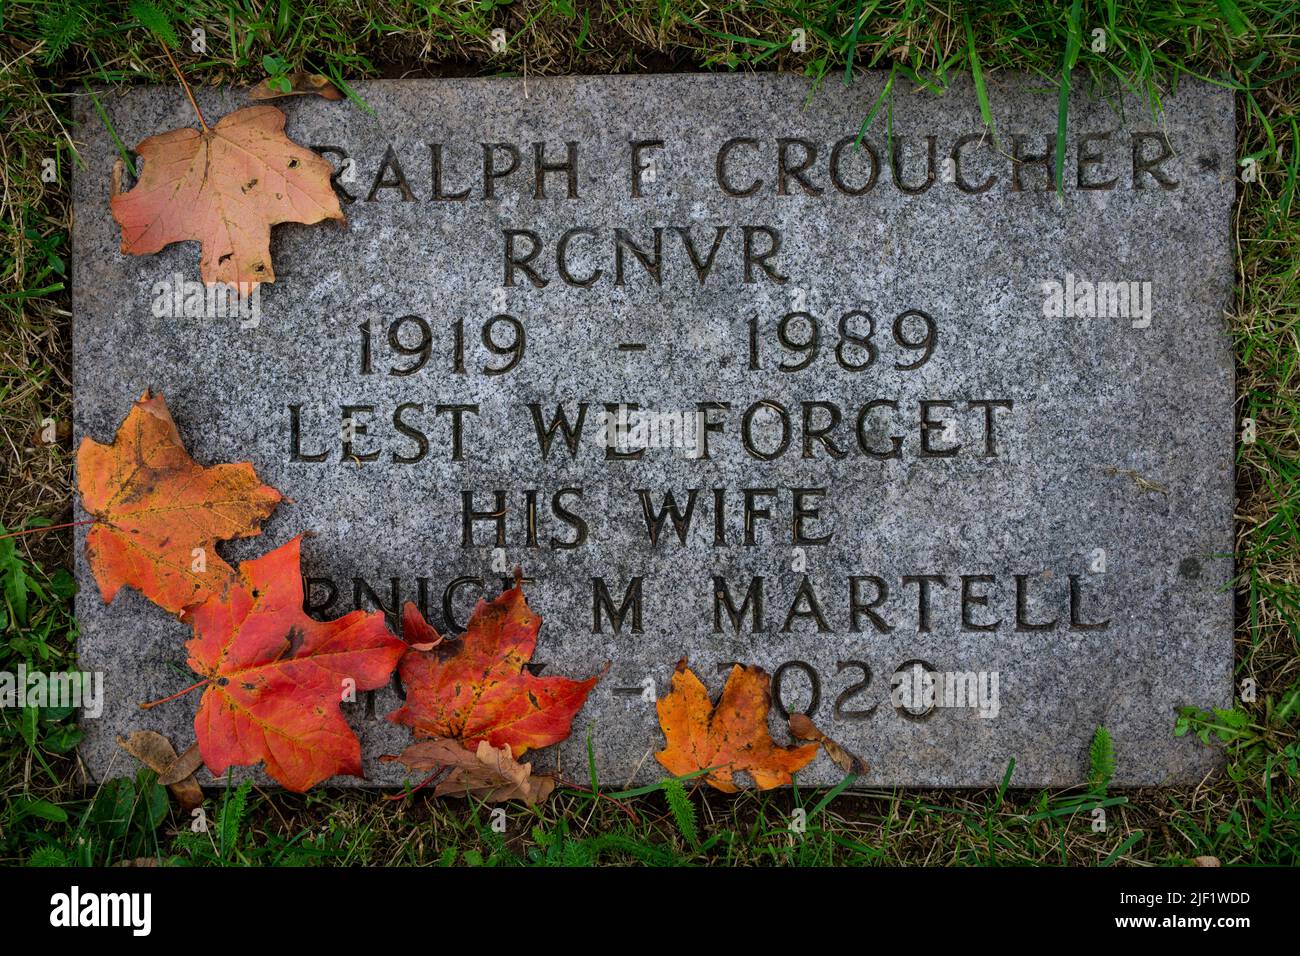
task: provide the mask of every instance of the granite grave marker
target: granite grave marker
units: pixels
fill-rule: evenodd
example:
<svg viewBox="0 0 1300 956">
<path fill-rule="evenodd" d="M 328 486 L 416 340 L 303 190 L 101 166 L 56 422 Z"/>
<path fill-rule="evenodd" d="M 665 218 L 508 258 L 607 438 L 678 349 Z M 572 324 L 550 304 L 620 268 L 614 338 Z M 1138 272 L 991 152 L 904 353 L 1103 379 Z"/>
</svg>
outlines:
<svg viewBox="0 0 1300 956">
<path fill-rule="evenodd" d="M 998 140 L 985 135 L 974 90 L 960 83 L 943 97 L 896 88 L 891 113 L 858 136 L 883 80 L 812 86 L 797 76 L 663 76 L 385 81 L 356 84 L 373 113 L 308 97 L 282 101 L 289 135 L 332 161 L 349 225 L 277 226 L 271 241 L 278 281 L 261 289 L 255 314 L 186 316 L 184 282 L 198 280 L 196 244 L 125 257 L 107 203 L 116 146 L 88 99 L 79 105 L 73 268 L 75 434 L 105 441 L 145 388 L 163 393 L 197 461 L 247 461 L 287 498 L 257 538 L 221 546 L 229 561 L 257 556 L 304 530 L 309 609 L 324 615 L 418 601 L 438 627 L 455 629 L 522 564 L 529 603 L 545 618 L 536 660 L 549 672 L 585 677 L 611 661 L 565 744 L 537 759 L 583 778 L 588 727 L 603 781 L 653 780 L 661 741 L 653 704 L 682 655 L 716 694 L 727 662 L 759 663 L 772 673 L 781 707 L 804 711 L 873 767 L 860 784 L 983 785 L 998 783 L 1012 757 L 1022 786 L 1077 783 L 1094 728 L 1104 724 L 1116 739 L 1119 784 L 1193 780 L 1214 764 L 1211 751 L 1172 734 L 1176 706 L 1227 706 L 1232 666 L 1233 359 L 1223 317 L 1229 291 L 1234 115 L 1229 92 L 1184 82 L 1153 118 L 1143 102 L 1072 95 L 1061 192 L 1053 184 L 1057 97 L 1026 77 L 990 80 Z M 187 746 L 198 695 L 143 713 L 135 705 L 185 687 L 184 628 L 129 589 L 105 607 L 79 553 L 81 666 L 105 673 L 105 713 L 85 722 L 84 759 L 97 777 L 130 771 L 114 737 L 150 727 Z M 102 98 L 117 135 L 126 143 L 193 122 L 179 91 L 154 87 Z M 377 759 L 401 751 L 410 733 L 382 719 L 399 701 L 391 688 L 347 706 L 372 782 L 397 783 L 404 772 Z M 200 91 L 210 118 L 247 105 L 240 91 Z M 841 773 L 820 759 L 800 779 L 826 785 Z M 898 695 L 937 686 L 939 701 Z"/>
</svg>

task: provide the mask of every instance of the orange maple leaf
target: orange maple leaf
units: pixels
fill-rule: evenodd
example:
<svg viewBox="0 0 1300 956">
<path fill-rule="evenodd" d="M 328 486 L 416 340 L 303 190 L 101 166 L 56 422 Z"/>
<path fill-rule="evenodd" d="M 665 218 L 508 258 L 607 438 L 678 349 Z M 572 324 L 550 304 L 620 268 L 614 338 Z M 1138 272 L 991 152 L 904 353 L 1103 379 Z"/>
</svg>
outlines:
<svg viewBox="0 0 1300 956">
<path fill-rule="evenodd" d="M 249 462 L 201 467 L 187 453 L 162 396 L 145 392 L 122 423 L 111 446 L 84 438 L 77 453 L 76 470 L 83 508 L 96 520 L 86 538 L 87 557 L 106 603 L 111 602 L 122 585 L 136 587 L 147 599 L 173 613 L 202 600 L 232 580 L 235 571 L 215 552 L 215 541 L 260 535 L 260 525 L 282 499 L 278 491 L 260 482 Z"/>
<path fill-rule="evenodd" d="M 275 279 L 270 253 L 270 227 L 285 222 L 312 224 L 327 219 L 345 220 L 330 179 L 334 169 L 328 161 L 284 136 L 285 114 L 274 106 L 262 105 L 238 110 L 201 132 L 187 127 L 144 139 L 135 150 L 145 161 L 140 181 L 127 193 L 118 193 L 115 184 L 109 207 L 122 229 L 121 252 L 135 255 L 155 253 L 175 241 L 196 240 L 201 243 L 200 273 L 204 282 L 234 284 L 243 292 Z"/>
<path fill-rule="evenodd" d="M 202 758 L 211 772 L 219 775 L 232 765 L 249 765 L 265 760 L 267 773 L 287 789 L 300 792 L 335 774 L 362 775 L 360 744 L 338 706 L 352 691 L 377 689 L 386 683 L 407 646 L 387 631 L 382 612 L 354 611 L 333 621 L 319 622 L 304 613 L 299 537 L 259 558 L 241 563 L 237 582 L 184 613 L 195 634 L 187 645 L 190 667 L 206 679 L 198 685 L 206 687 L 194 724 Z"/>
<path fill-rule="evenodd" d="M 481 598 L 471 615 L 466 632 L 456 640 L 442 640 L 410 601 L 404 606 L 404 634 L 426 644 L 432 637 L 437 645 L 429 650 L 408 650 L 398 669 L 407 694 L 404 706 L 388 715 L 388 720 L 412 727 L 418 737 L 457 739 L 471 751 L 484 739 L 495 748 L 509 746 L 516 759 L 530 748 L 541 748 L 568 738 L 573 720 L 600 675 L 577 681 L 562 676 L 538 677 L 522 669 L 533 655 L 542 619 L 527 606 L 519 583 L 490 603 Z"/>
<path fill-rule="evenodd" d="M 816 744 L 787 748 L 776 745 L 768 732 L 767 718 L 771 703 L 771 683 L 769 675 L 760 667 L 733 666 L 716 707 L 711 704 L 706 690 L 683 658 L 677 663 L 670 692 L 657 702 L 658 718 L 668 745 L 654 756 L 671 773 L 679 776 L 708 768 L 717 768 L 707 775 L 706 782 L 725 793 L 739 790 L 732 780 L 734 771 L 746 771 L 760 790 L 791 783 L 791 775 L 815 758 L 818 748 Z"/>
</svg>

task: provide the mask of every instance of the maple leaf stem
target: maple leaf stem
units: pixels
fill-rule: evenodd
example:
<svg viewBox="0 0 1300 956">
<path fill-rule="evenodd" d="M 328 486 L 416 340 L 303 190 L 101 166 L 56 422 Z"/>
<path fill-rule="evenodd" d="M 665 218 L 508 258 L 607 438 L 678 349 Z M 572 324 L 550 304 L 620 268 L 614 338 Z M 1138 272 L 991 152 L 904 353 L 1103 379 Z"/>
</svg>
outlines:
<svg viewBox="0 0 1300 956">
<path fill-rule="evenodd" d="M 211 680 L 211 678 L 205 678 L 176 693 L 167 697 L 138 705 L 140 709 L 147 710 L 162 704 L 179 698 L 200 687 L 207 685 Z"/>
<path fill-rule="evenodd" d="M 0 535 L 0 539 L 4 539 L 43 532 L 68 528 L 82 525 L 95 523 L 96 519 L 87 519 L 85 520 L 75 521 L 58 524 L 37 527 L 11 532 Z"/>
<path fill-rule="evenodd" d="M 191 88 L 180 69 L 169 48 L 163 43 L 164 51 L 173 69 L 176 73 L 184 91 L 192 106 L 205 133 L 210 132 L 210 128 L 192 92 Z"/>
</svg>

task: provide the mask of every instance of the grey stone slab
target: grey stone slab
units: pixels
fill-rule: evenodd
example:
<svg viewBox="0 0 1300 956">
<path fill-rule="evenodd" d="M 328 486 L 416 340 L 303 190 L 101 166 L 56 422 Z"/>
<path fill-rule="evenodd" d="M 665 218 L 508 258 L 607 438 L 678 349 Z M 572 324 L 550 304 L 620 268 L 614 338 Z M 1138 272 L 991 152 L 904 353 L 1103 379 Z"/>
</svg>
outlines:
<svg viewBox="0 0 1300 956">
<path fill-rule="evenodd" d="M 583 778 L 588 729 L 602 779 L 620 784 L 658 776 L 655 708 L 636 693 L 649 678 L 661 695 L 682 655 L 717 694 L 726 661 L 755 662 L 780 675 L 784 701 L 806 709 L 817 677 L 816 721 L 872 765 L 860 785 L 992 785 L 1016 759 L 1015 784 L 1057 786 L 1080 780 L 1094 728 L 1105 724 L 1116 740 L 1120 784 L 1192 781 L 1215 766 L 1213 751 L 1171 733 L 1178 705 L 1227 706 L 1232 682 L 1233 359 L 1223 317 L 1231 280 L 1234 114 L 1230 93 L 1189 82 L 1164 98 L 1159 119 L 1135 101 L 1071 97 L 1063 194 L 1047 188 L 1047 165 L 1012 162 L 1052 150 L 1057 94 L 1026 77 L 989 80 L 1000 144 L 981 142 L 977 98 L 965 84 L 942 96 L 896 89 L 891 120 L 906 192 L 890 167 L 884 116 L 864 136 L 878 160 L 848 148 L 834 145 L 856 134 L 881 89 L 879 76 L 814 89 L 798 76 L 660 76 L 371 82 L 356 86 L 374 113 L 306 97 L 282 102 L 294 140 L 350 157 L 348 227 L 280 225 L 272 238 L 277 283 L 262 290 L 260 322 L 154 316 L 154 284 L 197 275 L 198 246 L 186 242 L 149 257 L 123 257 L 107 202 L 115 145 L 88 101 L 79 102 L 74 244 L 75 434 L 105 440 L 146 387 L 163 393 L 199 462 L 248 460 L 287 498 L 258 538 L 222 546 L 231 561 L 257 556 L 306 529 L 305 572 L 338 587 L 331 615 L 352 608 L 357 578 L 389 604 L 425 596 L 439 628 L 448 583 L 469 576 L 451 604 L 457 620 L 518 561 L 544 624 L 537 658 L 548 672 L 584 676 L 611 662 L 565 744 L 538 759 Z M 128 770 L 114 736 L 148 726 L 188 744 L 198 695 L 143 713 L 135 705 L 185 687 L 184 628 L 129 590 L 104 607 L 84 562 L 78 564 L 82 664 L 106 673 L 107 709 L 86 724 L 85 761 L 98 777 Z M 595 417 L 607 401 L 670 414 L 713 402 L 708 460 L 656 446 L 634 461 L 607 460 Z M 906 717 L 889 697 L 892 674 L 914 659 L 940 672 L 998 675 L 998 716 L 959 706 Z M 103 99 L 116 133 L 127 144 L 192 121 L 176 89 L 140 89 Z M 409 733 L 381 719 L 398 701 L 391 689 L 351 708 L 371 782 L 394 783 L 402 775 L 376 760 L 403 747 Z M 1132 309 L 1098 317 L 1050 314 L 1049 282 L 1138 283 Z M 577 402 L 591 403 L 575 456 L 561 442 L 543 459 L 527 405 L 576 414 Z M 685 545 L 668 526 L 651 547 L 637 490 L 684 501 L 699 490 Z M 753 578 L 763 580 L 762 629 L 715 627 L 715 575 L 738 601 Z M 433 354 L 416 374 L 388 374 L 415 361 L 389 348 L 389 324 L 410 314 L 429 323 Z M 641 620 L 593 629 L 593 579 L 603 579 L 617 604 L 634 577 L 642 578 Z M 482 328 L 503 313 L 526 329 L 523 361 L 504 375 L 480 371 L 508 360 L 483 347 Z M 485 512 L 500 488 L 509 507 L 504 554 L 494 554 L 492 526 L 478 522 L 471 547 L 462 546 L 462 492 Z M 820 348 L 803 370 L 804 351 L 781 347 L 778 323 L 791 311 L 817 317 Z M 538 288 L 521 268 L 507 285 L 504 230 L 536 233 Z M 484 198 L 483 143 L 514 143 L 520 165 Z M 563 172 L 547 174 L 537 197 L 533 143 L 549 162 L 564 161 L 567 142 L 577 143 L 576 199 Z M 625 248 L 618 282 L 615 229 L 645 250 L 662 228 L 659 281 Z M 780 447 L 779 417 L 767 401 L 789 411 L 790 447 L 768 461 L 742 445 L 746 410 L 758 451 Z M 701 283 L 678 230 L 688 229 L 703 262 L 718 228 L 725 227 L 711 271 Z M 359 406 L 353 450 L 377 461 L 343 461 L 339 434 L 345 406 Z M 390 146 L 411 188 L 371 190 Z M 647 140 L 654 170 L 633 197 L 631 142 Z M 434 200 L 430 143 L 442 144 L 443 193 L 470 190 L 464 201 Z M 779 234 L 772 277 L 742 256 L 747 226 L 754 254 Z M 200 91 L 211 118 L 246 104 L 238 91 Z M 466 403 L 463 460 L 452 460 L 452 416 L 435 407 Z M 292 459 L 291 406 L 300 406 L 300 451 L 328 453 L 323 463 Z M 887 586 L 877 622 L 850 610 L 854 577 L 861 605 Z M 582 546 L 551 502 L 566 487 L 561 503 L 587 524 Z M 874 358 L 839 336 L 842 316 L 852 336 L 873 325 Z M 804 489 L 802 534 L 830 541 L 795 546 L 795 489 Z M 933 353 L 906 348 L 926 327 L 912 309 L 934 319 Z M 826 785 L 840 774 L 822 757 L 801 778 Z M 463 321 L 466 372 L 453 372 L 453 329 Z M 537 490 L 536 546 L 526 539 L 526 492 Z M 361 373 L 361 324 L 371 326 L 373 374 Z M 724 489 L 723 544 L 715 544 L 714 488 Z M 557 273 L 557 244 L 573 229 L 566 262 L 573 285 Z M 392 418 L 403 404 L 402 420 L 428 437 L 426 455 Z M 750 369 L 750 317 L 757 317 L 760 370 Z M 741 137 L 722 163 L 733 197 L 717 181 L 719 147 Z M 806 341 L 806 319 L 786 323 L 787 341 Z M 744 488 L 758 511 L 745 544 Z M 927 137 L 934 137 L 934 180 L 927 188 Z M 496 343 L 510 341 L 510 323 L 496 322 Z"/>
</svg>

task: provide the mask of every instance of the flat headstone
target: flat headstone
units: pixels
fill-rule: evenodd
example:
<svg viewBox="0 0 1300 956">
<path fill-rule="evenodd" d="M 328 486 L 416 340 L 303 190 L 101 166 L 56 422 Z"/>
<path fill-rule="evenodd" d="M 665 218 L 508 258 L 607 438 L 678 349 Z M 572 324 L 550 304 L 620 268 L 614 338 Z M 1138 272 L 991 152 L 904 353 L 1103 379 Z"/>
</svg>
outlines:
<svg viewBox="0 0 1300 956">
<path fill-rule="evenodd" d="M 999 75 L 988 83 L 998 140 L 984 137 L 976 94 L 960 83 L 942 97 L 900 88 L 855 145 L 883 79 L 813 86 L 795 75 L 379 81 L 355 86 L 373 112 L 307 97 L 282 101 L 289 135 L 335 162 L 349 225 L 277 226 L 271 242 L 277 281 L 262 288 L 257 319 L 171 317 L 157 291 L 199 277 L 196 243 L 125 257 L 107 205 L 116 144 L 89 100 L 80 101 L 74 235 L 75 435 L 106 441 L 144 390 L 161 391 L 198 462 L 247 461 L 287 498 L 257 538 L 220 546 L 231 562 L 258 556 L 304 530 L 310 607 L 322 615 L 417 600 L 440 629 L 457 627 L 522 564 L 529 603 L 545 618 L 536 658 L 545 673 L 585 677 L 611 662 L 564 745 L 535 759 L 585 780 L 588 733 L 602 781 L 654 780 L 662 738 L 647 690 L 662 696 L 682 656 L 716 695 L 729 662 L 758 663 L 776 676 L 780 699 L 871 763 L 859 785 L 981 786 L 998 782 L 1014 757 L 1016 785 L 1077 783 L 1098 725 L 1114 736 L 1121 784 L 1194 780 L 1216 764 L 1211 750 L 1172 733 L 1178 706 L 1228 706 L 1232 679 L 1233 358 L 1223 316 L 1231 282 L 1234 114 L 1229 92 L 1183 82 L 1154 119 L 1138 101 L 1071 96 L 1061 192 L 1052 183 L 1058 97 L 1036 80 Z M 114 737 L 144 727 L 188 745 L 198 693 L 144 713 L 136 705 L 186 687 L 185 628 L 129 589 L 104 606 L 78 541 L 80 662 L 106 674 L 103 716 L 85 720 L 84 760 L 98 778 L 131 769 Z M 154 88 L 100 96 L 122 143 L 193 123 L 179 90 Z M 382 719 L 399 704 L 392 688 L 347 706 L 371 782 L 396 783 L 404 774 L 377 759 L 406 745 L 410 732 Z M 939 707 L 890 695 L 898 673 L 954 676 Z M 575 421 L 587 412 L 573 452 L 558 429 L 544 455 L 533 418 Z M 684 543 L 667 517 L 651 545 L 645 508 L 692 507 Z M 209 118 L 248 105 L 240 91 L 200 91 Z M 624 405 L 622 446 L 603 441 L 602 412 Z M 800 780 L 827 785 L 841 773 L 821 757 Z M 505 530 L 480 513 L 465 544 L 464 511 L 494 512 L 500 492 Z M 774 708 L 773 735 L 789 740 Z"/>
</svg>

